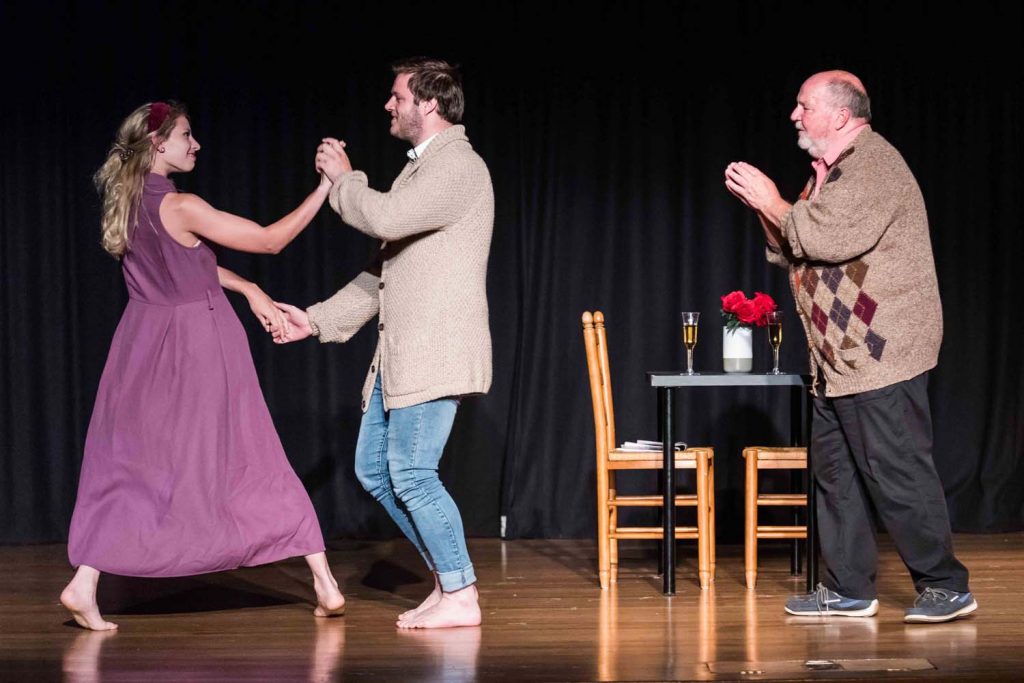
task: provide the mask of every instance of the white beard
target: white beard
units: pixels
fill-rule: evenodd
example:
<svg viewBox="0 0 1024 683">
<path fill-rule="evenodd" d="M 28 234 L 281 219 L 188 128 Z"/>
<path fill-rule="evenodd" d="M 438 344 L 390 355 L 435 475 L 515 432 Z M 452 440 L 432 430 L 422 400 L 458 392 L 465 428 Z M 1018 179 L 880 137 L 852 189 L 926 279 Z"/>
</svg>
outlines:
<svg viewBox="0 0 1024 683">
<path fill-rule="evenodd" d="M 803 150 L 807 151 L 812 158 L 817 159 L 822 157 L 827 146 L 825 140 L 818 140 L 811 138 L 803 129 L 798 129 L 798 147 Z"/>
</svg>

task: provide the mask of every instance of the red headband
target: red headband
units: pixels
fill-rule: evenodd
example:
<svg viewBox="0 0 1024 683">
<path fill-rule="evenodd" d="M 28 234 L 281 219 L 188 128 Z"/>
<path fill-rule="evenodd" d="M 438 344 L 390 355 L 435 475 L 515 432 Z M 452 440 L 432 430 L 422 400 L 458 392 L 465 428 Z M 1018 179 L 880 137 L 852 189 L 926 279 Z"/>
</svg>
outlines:
<svg viewBox="0 0 1024 683">
<path fill-rule="evenodd" d="M 171 107 L 167 103 L 161 102 L 156 102 L 151 105 L 148 120 L 148 132 L 152 133 L 160 128 L 166 120 L 170 113 Z"/>
</svg>

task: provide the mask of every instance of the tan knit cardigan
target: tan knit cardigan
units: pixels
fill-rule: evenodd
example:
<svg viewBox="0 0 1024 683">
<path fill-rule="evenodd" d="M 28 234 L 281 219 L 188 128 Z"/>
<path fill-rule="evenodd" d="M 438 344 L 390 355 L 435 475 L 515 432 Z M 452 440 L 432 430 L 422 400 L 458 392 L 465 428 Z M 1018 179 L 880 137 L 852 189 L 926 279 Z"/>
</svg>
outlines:
<svg viewBox="0 0 1024 683">
<path fill-rule="evenodd" d="M 919 187 L 900 153 L 882 137 L 867 127 L 838 157 L 815 199 L 807 199 L 815 179 L 782 220 L 781 231 L 785 241 L 781 250 L 768 249 L 768 261 L 789 268 L 791 286 L 808 340 L 812 375 L 820 366 L 825 376 L 827 396 L 841 396 L 881 388 L 916 376 L 936 366 L 943 328 L 942 313 L 925 207 Z"/>
<path fill-rule="evenodd" d="M 384 241 L 377 269 L 369 268 L 329 299 L 310 307 L 307 312 L 322 342 L 345 342 L 373 317 L 379 315 L 379 340 L 363 389 L 362 410 L 366 410 L 377 375 L 381 371 L 385 409 L 406 407 L 443 397 L 488 392 L 492 378 L 491 342 L 486 294 L 486 270 L 493 227 L 494 199 L 490 175 L 484 162 L 472 148 L 461 124 L 438 133 L 418 159 L 409 162 L 386 193 L 370 190 L 364 172 L 345 173 L 331 190 L 330 203 L 346 223 L 366 234 Z"/>
</svg>

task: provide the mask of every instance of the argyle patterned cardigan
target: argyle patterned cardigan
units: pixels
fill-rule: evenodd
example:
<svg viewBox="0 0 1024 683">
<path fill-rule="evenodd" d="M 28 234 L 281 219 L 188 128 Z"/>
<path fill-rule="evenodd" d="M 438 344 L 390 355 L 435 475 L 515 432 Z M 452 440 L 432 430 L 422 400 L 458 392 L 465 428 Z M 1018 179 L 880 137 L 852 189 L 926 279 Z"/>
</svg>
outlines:
<svg viewBox="0 0 1024 683">
<path fill-rule="evenodd" d="M 816 198 L 809 199 L 815 180 L 812 176 L 801 197 L 784 217 L 780 227 L 784 242 L 779 249 L 767 248 L 768 261 L 789 269 L 791 287 L 808 340 L 811 372 L 816 379 L 818 367 L 824 373 L 827 396 L 842 396 L 881 388 L 916 376 L 936 366 L 943 329 L 941 305 L 924 201 L 916 181 L 898 150 L 868 127 L 836 158 Z"/>
</svg>

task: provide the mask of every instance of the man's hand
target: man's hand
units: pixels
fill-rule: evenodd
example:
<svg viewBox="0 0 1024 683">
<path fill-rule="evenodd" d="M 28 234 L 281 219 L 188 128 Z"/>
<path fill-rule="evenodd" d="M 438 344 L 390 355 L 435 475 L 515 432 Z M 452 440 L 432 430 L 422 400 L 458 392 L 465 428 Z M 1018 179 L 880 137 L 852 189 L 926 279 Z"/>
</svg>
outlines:
<svg viewBox="0 0 1024 683">
<path fill-rule="evenodd" d="M 309 322 L 308 316 L 305 311 L 297 307 L 291 305 L 278 302 L 272 302 L 277 311 L 285 317 L 290 327 L 289 334 L 280 336 L 275 335 L 274 342 L 280 344 L 302 340 L 312 335 L 312 329 Z"/>
<path fill-rule="evenodd" d="M 746 205 L 753 209 L 775 226 L 781 223 L 782 218 L 791 206 L 782 199 L 774 182 L 757 168 L 744 162 L 735 162 L 728 165 L 725 171 L 725 182 L 726 188 Z"/>
<path fill-rule="evenodd" d="M 318 147 L 315 162 L 316 170 L 326 176 L 332 183 L 337 181 L 339 176 L 353 170 L 351 163 L 345 151 L 345 142 L 332 138 L 324 138 Z"/>
</svg>

